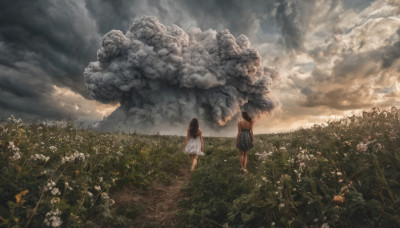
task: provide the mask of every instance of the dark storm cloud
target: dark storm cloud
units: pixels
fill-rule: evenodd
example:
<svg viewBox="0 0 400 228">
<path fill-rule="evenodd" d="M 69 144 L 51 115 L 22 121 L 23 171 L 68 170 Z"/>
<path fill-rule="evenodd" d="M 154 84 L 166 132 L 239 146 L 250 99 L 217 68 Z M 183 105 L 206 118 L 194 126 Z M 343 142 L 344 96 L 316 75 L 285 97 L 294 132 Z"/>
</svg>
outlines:
<svg viewBox="0 0 400 228">
<path fill-rule="evenodd" d="M 0 99 L 2 109 L 1 116 L 16 112 L 24 113 L 28 116 L 36 116 L 50 118 L 76 117 L 70 112 L 62 108 L 52 100 L 51 95 L 54 90 L 53 85 L 69 88 L 89 98 L 89 94 L 83 83 L 82 71 L 84 67 L 84 63 L 90 60 L 98 47 L 98 37 L 94 22 L 86 14 L 86 10 L 81 1 L 52 1 L 48 0 L 32 1 L 15 0 L 17 1 L 0 1 L 0 12 L 0 64 L 1 68 L 0 79 L 0 89 L 3 95 Z"/>
<path fill-rule="evenodd" d="M 219 32 L 210 29 L 203 31 L 197 28 L 192 28 L 187 32 L 175 25 L 167 26 L 161 24 L 156 17 L 144 17 L 134 22 L 128 32 L 124 34 L 118 30 L 112 30 L 103 37 L 102 47 L 97 52 L 97 61 L 89 64 L 84 73 L 86 83 L 93 97 L 102 102 L 109 103 L 118 102 L 122 105 L 103 123 L 114 125 L 121 124 L 136 128 L 147 128 L 164 122 L 177 123 L 190 120 L 194 115 L 203 119 L 210 125 L 224 125 L 237 116 L 241 110 L 246 110 L 256 117 L 273 109 L 275 104 L 267 95 L 270 91 L 271 77 L 277 77 L 277 71 L 261 66 L 261 58 L 256 50 L 250 47 L 250 42 L 246 36 L 242 35 L 235 37 L 226 29 Z"/>
<path fill-rule="evenodd" d="M 91 16 L 95 19 L 100 34 L 104 34 L 112 29 L 124 30 L 128 29 L 132 21 L 136 16 L 135 7 L 138 1 L 132 0 L 115 0 L 111 1 L 105 0 L 85 0 L 86 8 L 89 12 Z"/>
<path fill-rule="evenodd" d="M 276 11 L 276 21 L 280 26 L 283 38 L 283 43 L 287 50 L 294 50 L 294 51 L 303 49 L 303 38 L 304 34 L 300 27 L 295 22 L 295 21 L 299 14 L 299 9 L 296 4 L 290 4 L 286 1 L 280 1 Z"/>
</svg>

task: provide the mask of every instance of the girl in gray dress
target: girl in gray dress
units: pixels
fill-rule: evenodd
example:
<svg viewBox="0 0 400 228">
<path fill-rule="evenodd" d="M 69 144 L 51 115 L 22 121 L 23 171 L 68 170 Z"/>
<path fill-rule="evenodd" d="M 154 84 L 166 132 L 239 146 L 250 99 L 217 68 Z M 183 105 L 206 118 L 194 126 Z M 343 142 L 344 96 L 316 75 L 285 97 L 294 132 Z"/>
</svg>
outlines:
<svg viewBox="0 0 400 228">
<path fill-rule="evenodd" d="M 240 150 L 239 159 L 241 167 L 241 170 L 246 173 L 248 172 L 246 168 L 248 151 L 254 146 L 253 143 L 253 126 L 254 122 L 250 116 L 248 112 L 243 112 L 242 115 L 243 119 L 238 122 L 238 132 L 236 142 L 236 147 Z"/>
</svg>

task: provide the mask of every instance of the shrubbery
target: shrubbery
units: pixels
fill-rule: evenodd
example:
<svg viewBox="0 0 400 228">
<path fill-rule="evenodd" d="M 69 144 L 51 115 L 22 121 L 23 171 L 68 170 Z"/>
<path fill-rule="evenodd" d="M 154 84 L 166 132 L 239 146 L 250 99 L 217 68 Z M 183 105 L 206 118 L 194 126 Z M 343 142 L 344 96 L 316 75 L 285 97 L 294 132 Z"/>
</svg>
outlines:
<svg viewBox="0 0 400 228">
<path fill-rule="evenodd" d="M 388 111 L 375 109 L 360 116 L 355 116 L 289 133 L 262 135 L 255 135 L 255 146 L 249 154 L 248 169 L 250 174 L 243 174 L 239 169 L 238 153 L 233 138 L 204 138 L 206 156 L 199 157 L 199 165 L 183 188 L 186 197 L 180 199 L 182 224 L 186 227 L 392 227 L 400 227 L 400 124 L 398 111 L 394 108 Z M 125 227 L 133 224 L 143 210 L 140 202 L 132 206 L 114 204 L 113 193 L 129 185 L 145 191 L 154 180 L 168 185 L 180 172 L 182 166 L 188 166 L 191 160 L 182 151 L 184 138 L 172 136 L 149 136 L 119 133 L 101 133 L 88 130 L 80 130 L 69 124 L 60 125 L 26 124 L 12 117 L 0 124 L 0 182 L 0 227 L 21 227 L 29 225 L 33 227 L 80 227 L 84 226 Z"/>
</svg>

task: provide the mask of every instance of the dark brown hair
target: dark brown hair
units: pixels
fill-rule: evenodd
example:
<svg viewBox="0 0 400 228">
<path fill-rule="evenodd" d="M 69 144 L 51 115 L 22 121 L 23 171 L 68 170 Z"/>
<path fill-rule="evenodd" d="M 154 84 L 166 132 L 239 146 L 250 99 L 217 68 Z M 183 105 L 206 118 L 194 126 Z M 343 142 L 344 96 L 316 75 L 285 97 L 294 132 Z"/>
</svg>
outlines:
<svg viewBox="0 0 400 228">
<path fill-rule="evenodd" d="M 243 113 L 242 111 L 242 116 L 244 119 L 252 124 L 253 124 L 253 120 L 250 116 L 248 112 L 244 111 Z"/>
<path fill-rule="evenodd" d="M 199 130 L 199 124 L 197 119 L 195 118 L 193 118 L 190 123 L 189 128 L 189 134 L 192 138 L 196 138 L 198 136 Z"/>
</svg>

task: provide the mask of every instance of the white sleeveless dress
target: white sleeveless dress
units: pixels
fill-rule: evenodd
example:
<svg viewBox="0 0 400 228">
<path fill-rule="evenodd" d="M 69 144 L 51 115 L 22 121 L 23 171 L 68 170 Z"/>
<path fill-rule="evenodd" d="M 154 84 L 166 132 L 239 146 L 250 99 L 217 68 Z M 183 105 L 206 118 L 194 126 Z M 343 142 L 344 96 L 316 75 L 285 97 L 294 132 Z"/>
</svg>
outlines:
<svg viewBox="0 0 400 228">
<path fill-rule="evenodd" d="M 189 137 L 189 138 L 186 145 L 185 149 L 185 153 L 190 154 L 188 155 L 193 155 L 195 154 L 200 155 L 204 155 L 204 154 L 201 150 L 201 141 L 199 136 L 198 136 L 195 138 Z"/>
</svg>

